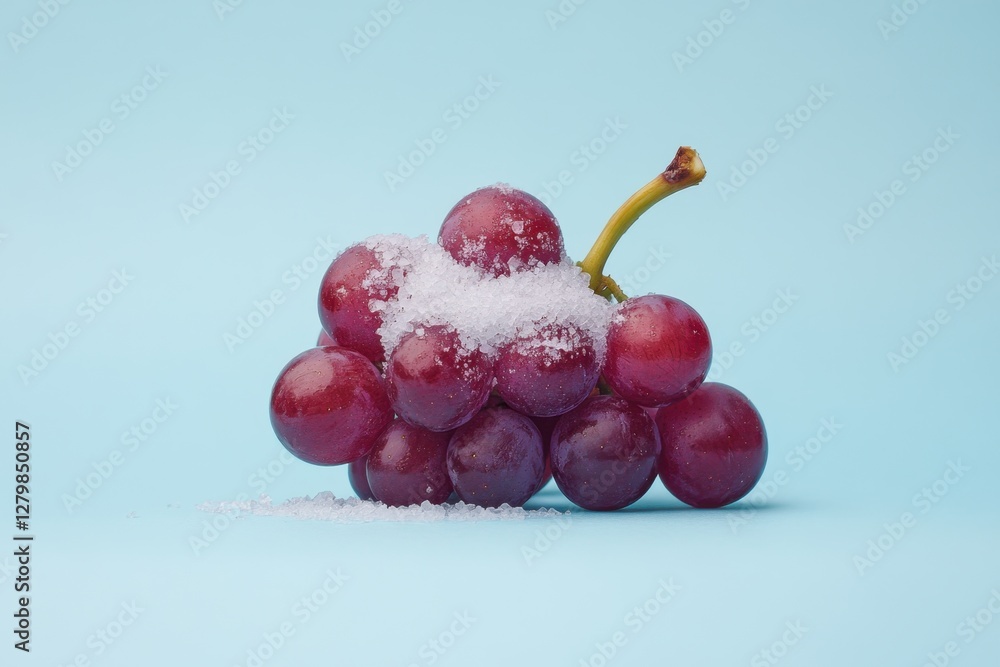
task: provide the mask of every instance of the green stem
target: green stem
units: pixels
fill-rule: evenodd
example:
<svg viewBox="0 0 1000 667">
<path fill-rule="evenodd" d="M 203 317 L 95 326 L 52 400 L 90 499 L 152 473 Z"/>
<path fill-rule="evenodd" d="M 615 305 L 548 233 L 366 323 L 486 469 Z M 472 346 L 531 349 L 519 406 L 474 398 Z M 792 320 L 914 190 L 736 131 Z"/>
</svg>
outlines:
<svg viewBox="0 0 1000 667">
<path fill-rule="evenodd" d="M 619 286 L 616 281 L 609 276 L 605 275 L 602 279 L 602 283 L 604 288 L 601 292 L 605 291 L 609 294 L 614 297 L 616 301 L 620 303 L 625 301 L 628 297 L 624 293 Z"/>
<path fill-rule="evenodd" d="M 637 219 L 659 201 L 676 192 L 701 182 L 706 174 L 705 167 L 696 151 L 689 147 L 681 147 L 666 170 L 636 192 L 613 214 L 588 254 L 579 264 L 582 270 L 590 276 L 590 287 L 600 295 L 604 290 L 604 267 L 614 247 Z"/>
</svg>

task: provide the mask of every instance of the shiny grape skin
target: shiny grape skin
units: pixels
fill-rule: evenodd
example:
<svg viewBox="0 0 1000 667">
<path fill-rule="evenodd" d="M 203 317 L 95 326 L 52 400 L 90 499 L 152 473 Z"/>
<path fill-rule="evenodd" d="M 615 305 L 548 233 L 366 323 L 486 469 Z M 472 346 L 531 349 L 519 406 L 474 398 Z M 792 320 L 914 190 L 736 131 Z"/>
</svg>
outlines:
<svg viewBox="0 0 1000 667">
<path fill-rule="evenodd" d="M 550 459 L 553 475 L 557 485 L 567 498 L 584 509 L 604 511 L 624 508 L 641 498 L 651 486 L 656 476 L 656 464 L 660 446 L 660 439 L 653 421 L 642 408 L 615 396 L 597 396 L 589 398 L 580 406 L 563 416 L 556 425 L 550 446 Z"/>
<path fill-rule="evenodd" d="M 662 407 L 680 399 L 694 391 L 705 379 L 711 362 L 712 348 L 707 325 L 696 311 L 679 299 L 661 295 L 648 295 L 628 299 L 619 306 L 608 331 L 606 357 L 603 370 L 605 379 L 617 395 L 645 407 Z"/>
<path fill-rule="evenodd" d="M 447 215 L 440 230 L 438 242 L 456 261 L 467 266 L 478 266 L 488 274 L 496 276 L 510 275 L 511 269 L 536 263 L 549 264 L 561 261 L 565 254 L 563 236 L 554 215 L 540 200 L 525 192 L 504 186 L 488 186 L 471 193 L 456 204 Z"/>
<path fill-rule="evenodd" d="M 368 483 L 366 469 L 367 455 L 348 464 L 348 479 L 351 486 L 358 498 L 362 500 L 374 500 L 375 498 Z"/>
<path fill-rule="evenodd" d="M 373 364 L 361 355 L 345 348 L 329 346 L 309 349 L 292 359 L 280 373 L 273 386 L 270 403 L 270 419 L 277 438 L 295 456 L 307 462 L 319 465 L 336 465 L 348 463 L 367 455 L 380 432 L 393 420 L 393 412 L 382 380 Z"/>
<path fill-rule="evenodd" d="M 324 329 L 341 345 L 364 355 L 374 362 L 384 361 L 384 350 L 377 330 L 382 324 L 382 314 L 371 311 L 369 303 L 373 300 L 388 300 L 398 292 L 398 287 L 386 281 L 371 280 L 371 275 L 384 273 L 386 268 L 382 266 L 375 252 L 363 245 L 359 244 L 347 248 L 331 263 L 322 280 L 318 298 L 319 317 Z M 365 288 L 366 281 L 372 283 Z"/>
<path fill-rule="evenodd" d="M 434 504 L 441 504 L 447 501 L 453 489 L 446 466 L 446 455 L 451 432 L 434 432 L 396 420 L 380 435 L 367 459 L 367 479 L 374 497 L 385 504 L 392 506 L 407 506 L 421 503 L 426 500 Z"/>
<path fill-rule="evenodd" d="M 478 349 L 468 350 L 461 345 L 458 333 L 447 327 L 438 325 L 420 328 L 404 335 L 393 351 L 386 366 L 386 382 L 389 398 L 398 416 L 411 424 L 435 431 L 452 430 L 470 420 L 488 399 L 493 378 L 491 361 Z"/>
<path fill-rule="evenodd" d="M 601 368 L 593 342 L 587 334 L 570 330 L 564 326 L 549 325 L 529 334 L 520 335 L 500 349 L 494 368 L 497 381 L 497 391 L 509 406 L 528 416 L 547 417 L 562 415 L 584 401 L 597 384 Z M 545 344 L 546 340 L 569 341 L 569 345 L 550 346 Z"/>
<path fill-rule="evenodd" d="M 489 408 L 481 411 L 468 423 L 454 432 L 448 447 L 447 460 L 448 472 L 456 492 L 463 501 L 486 507 L 497 507 L 505 503 L 513 507 L 522 506 L 538 489 L 544 472 L 545 460 L 542 438 L 537 428 L 529 418 L 507 408 Z"/>
<path fill-rule="evenodd" d="M 545 466 L 542 479 L 538 487 L 535 491 L 536 494 L 544 488 L 552 478 L 551 466 L 549 453 L 552 433 L 560 417 L 556 416 L 553 417 L 531 417 L 533 422 L 539 430 L 543 443 L 543 447 L 545 455 Z"/>
<path fill-rule="evenodd" d="M 760 414 L 747 397 L 734 388 L 718 383 L 705 383 L 695 392 L 683 400 L 660 409 L 657 413 L 656 422 L 662 438 L 662 448 L 658 463 L 659 476 L 669 491 L 682 502 L 698 508 L 718 508 L 732 503 L 749 493 L 762 475 L 767 460 L 767 437 Z"/>
</svg>

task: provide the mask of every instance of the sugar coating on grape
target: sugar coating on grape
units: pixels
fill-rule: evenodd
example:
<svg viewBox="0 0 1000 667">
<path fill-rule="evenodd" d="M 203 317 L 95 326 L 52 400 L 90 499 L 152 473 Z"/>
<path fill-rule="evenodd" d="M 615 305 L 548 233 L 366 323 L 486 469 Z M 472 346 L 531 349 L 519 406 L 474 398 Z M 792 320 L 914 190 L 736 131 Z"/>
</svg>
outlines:
<svg viewBox="0 0 1000 667">
<path fill-rule="evenodd" d="M 561 230 L 553 214 L 543 202 L 526 192 L 500 183 L 479 189 L 465 197 L 454 206 L 446 216 L 439 233 L 438 242 L 460 264 L 472 266 L 490 275 L 507 275 L 539 264 L 558 263 L 566 257 Z"/>
<path fill-rule="evenodd" d="M 378 311 L 371 308 L 370 302 L 383 301 L 390 296 L 394 288 L 392 282 L 392 265 L 386 263 L 386 258 L 359 243 L 348 248 L 333 261 L 323 276 L 318 300 L 319 316 L 324 328 L 338 344 L 344 345 L 376 362 L 382 361 L 383 353 L 377 331 L 382 322 Z"/>
<path fill-rule="evenodd" d="M 467 422 L 488 400 L 493 379 L 491 360 L 478 349 L 467 349 L 462 345 L 458 335 L 451 327 L 440 325 L 416 326 L 414 331 L 405 335 L 389 356 L 385 369 L 386 386 L 389 398 L 396 413 L 404 420 L 414 425 L 435 431 L 451 430 Z"/>
<path fill-rule="evenodd" d="M 367 501 L 354 498 L 338 498 L 329 491 L 312 496 L 293 498 L 277 505 L 267 495 L 262 495 L 259 500 L 206 502 L 196 506 L 200 511 L 226 514 L 230 516 L 267 516 L 340 523 L 364 523 L 377 521 L 422 523 L 452 521 L 520 521 L 530 519 L 559 517 L 570 513 L 548 508 L 531 510 L 505 505 L 495 508 L 490 508 L 459 502 L 453 504 L 435 505 L 426 500 L 422 504 L 403 507 L 391 507 L 379 502 Z"/>
<path fill-rule="evenodd" d="M 531 323 L 522 327 L 517 337 L 501 349 L 494 367 L 498 392 L 510 406 L 527 415 L 535 417 L 550 417 L 563 414 L 583 402 L 597 384 L 600 371 L 600 362 L 594 354 L 594 342 L 587 333 L 574 326 L 562 327 L 548 325 L 541 328 Z"/>
<path fill-rule="evenodd" d="M 540 331 L 548 325 L 558 325 L 567 330 L 580 332 L 594 341 L 595 353 L 599 361 L 604 357 L 606 335 L 613 309 L 610 303 L 589 289 L 589 277 L 567 259 L 556 263 L 539 265 L 512 274 L 495 277 L 456 262 L 445 250 L 425 237 L 410 238 L 402 235 L 378 235 L 365 240 L 364 245 L 382 258 L 384 268 L 371 280 L 388 282 L 395 291 L 387 300 L 371 299 L 369 308 L 381 317 L 382 325 L 378 330 L 387 357 L 405 335 L 427 325 L 449 325 L 457 331 L 464 347 L 479 350 L 492 358 L 502 346 L 516 338 L 519 332 Z M 543 342 L 554 352 L 573 344 L 573 340 L 558 332 Z"/>
</svg>

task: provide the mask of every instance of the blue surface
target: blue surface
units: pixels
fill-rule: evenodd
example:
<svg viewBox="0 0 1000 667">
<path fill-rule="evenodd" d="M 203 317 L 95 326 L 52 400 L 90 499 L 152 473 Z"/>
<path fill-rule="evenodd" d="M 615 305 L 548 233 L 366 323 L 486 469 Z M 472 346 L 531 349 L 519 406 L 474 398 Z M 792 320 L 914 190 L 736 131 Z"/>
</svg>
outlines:
<svg viewBox="0 0 1000 667">
<path fill-rule="evenodd" d="M 0 10 L 4 137 L 0 167 L 0 262 L 3 422 L 28 421 L 33 431 L 33 651 L 23 656 L 4 627 L 3 664 L 177 665 L 251 665 L 264 635 L 291 631 L 265 665 L 651 665 L 997 665 L 1000 654 L 1000 514 L 997 507 L 998 270 L 996 6 L 970 2 L 724 2 L 684 6 L 599 2 L 527 3 L 408 3 L 357 53 L 342 47 L 391 3 L 243 3 L 224 13 L 221 2 L 44 3 L 16 0 Z M 707 181 L 650 211 L 616 250 L 608 269 L 634 292 L 668 292 L 694 305 L 710 324 L 717 354 L 712 376 L 749 394 L 766 419 L 772 453 L 759 490 L 731 510 L 685 510 L 659 486 L 631 511 L 512 523 L 339 525 L 256 518 L 237 520 L 197 554 L 190 544 L 213 518 L 194 505 L 264 491 L 278 499 L 329 490 L 349 494 L 345 471 L 283 463 L 266 415 L 267 394 L 279 368 L 316 338 L 315 294 L 328 252 L 375 232 L 434 233 L 448 207 L 473 188 L 501 180 L 547 197 L 579 259 L 618 203 L 665 166 L 680 143 L 697 147 L 710 171 Z M 0 556 L 0 611 L 13 624 L 13 558 Z M 112 472 L 79 504 L 68 501 L 91 472 Z M 13 446 L 6 446 L 1 485 L 12 490 Z M 109 644 L 98 637 L 120 619 L 131 623 Z M 81 142 L 98 144 L 78 161 L 67 153 Z M 411 174 L 399 161 L 428 146 Z M 570 509 L 554 491 L 534 503 Z M 313 595 L 327 602 L 311 611 L 299 601 Z"/>
</svg>

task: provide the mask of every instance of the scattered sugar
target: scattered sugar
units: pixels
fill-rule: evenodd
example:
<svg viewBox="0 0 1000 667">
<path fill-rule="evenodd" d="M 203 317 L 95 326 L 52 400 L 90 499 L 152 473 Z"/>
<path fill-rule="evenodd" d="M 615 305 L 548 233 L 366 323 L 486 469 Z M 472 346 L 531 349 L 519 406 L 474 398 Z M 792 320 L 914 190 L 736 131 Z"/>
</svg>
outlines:
<svg viewBox="0 0 1000 667">
<path fill-rule="evenodd" d="M 518 336 L 513 343 L 514 349 L 520 354 L 538 354 L 549 360 L 558 360 L 579 349 L 586 342 L 593 344 L 588 334 L 575 326 L 563 327 L 539 327 L 533 324 L 524 324 L 519 330 Z"/>
<path fill-rule="evenodd" d="M 400 235 L 373 236 L 364 242 L 379 258 L 382 268 L 369 277 L 371 284 L 399 288 L 394 298 L 370 301 L 371 311 L 382 313 L 383 325 L 379 332 L 387 357 L 405 334 L 427 325 L 449 325 L 457 331 L 463 346 L 491 355 L 522 332 L 529 334 L 545 325 L 561 331 L 545 343 L 554 350 L 565 349 L 584 338 L 593 340 L 599 361 L 603 360 L 606 334 L 614 308 L 608 301 L 589 290 L 589 277 L 567 259 L 557 264 L 522 266 L 508 276 L 486 276 L 476 268 L 459 264 L 442 248 L 425 237 L 411 238 Z"/>
<path fill-rule="evenodd" d="M 565 513 L 550 508 L 534 510 L 511 507 L 505 504 L 498 508 L 486 508 L 461 502 L 454 504 L 434 505 L 427 501 L 407 507 L 391 507 L 379 502 L 360 500 L 356 498 L 338 498 L 330 492 L 322 492 L 312 497 L 292 498 L 276 506 L 267 495 L 262 495 L 259 500 L 208 502 L 197 505 L 198 510 L 213 513 L 223 513 L 240 517 L 248 515 L 284 517 L 302 520 L 330 521 L 338 523 L 389 522 L 493 521 L 520 520 L 560 516 Z"/>
<path fill-rule="evenodd" d="M 486 252 L 486 243 L 484 239 L 478 238 L 469 238 L 463 236 L 463 240 L 461 245 L 458 250 L 461 259 L 467 264 L 474 264 L 476 259 L 481 256 Z"/>
</svg>

